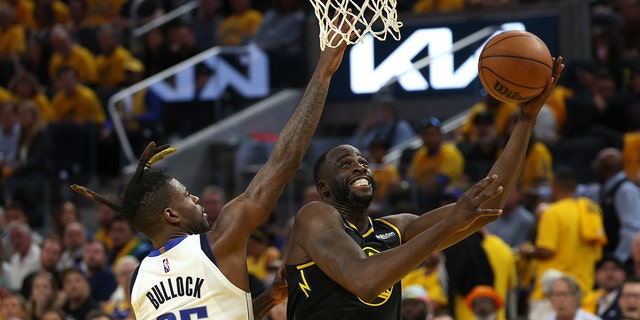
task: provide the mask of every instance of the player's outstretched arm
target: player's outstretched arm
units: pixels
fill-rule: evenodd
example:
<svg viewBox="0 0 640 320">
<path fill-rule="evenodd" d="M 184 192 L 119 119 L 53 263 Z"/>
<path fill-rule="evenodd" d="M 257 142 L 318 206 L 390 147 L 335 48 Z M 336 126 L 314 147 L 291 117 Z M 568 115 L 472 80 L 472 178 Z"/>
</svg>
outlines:
<svg viewBox="0 0 640 320">
<path fill-rule="evenodd" d="M 520 176 L 529 140 L 531 137 L 538 113 L 554 89 L 564 68 L 563 57 L 558 57 L 555 61 L 554 73 L 549 80 L 545 89 L 541 94 L 529 102 L 520 104 L 520 116 L 504 150 L 490 170 L 489 175 L 497 175 L 498 177 L 495 183 L 504 187 L 504 193 L 488 201 L 484 205 L 491 208 L 503 208 L 507 198 Z M 406 223 L 405 236 L 409 239 L 435 224 L 449 214 L 455 214 L 451 205 L 436 209 L 417 218 L 409 216 L 407 220 L 416 220 Z M 443 249 L 461 240 L 497 218 L 497 216 L 480 217 L 468 228 L 455 234 L 445 241 L 439 249 Z"/>
<path fill-rule="evenodd" d="M 487 177 L 464 193 L 454 208 L 456 215 L 450 215 L 440 221 L 428 230 L 419 234 L 412 240 L 392 249 L 368 256 L 344 230 L 344 221 L 340 213 L 332 206 L 323 202 L 313 202 L 303 207 L 296 217 L 290 236 L 289 250 L 287 256 L 287 265 L 296 265 L 312 261 L 333 280 L 352 293 L 365 300 L 371 301 L 379 294 L 392 286 L 412 270 L 413 270 L 445 240 L 446 236 L 466 227 L 479 217 L 487 215 L 492 216 L 500 214 L 502 210 L 494 209 L 481 209 L 480 205 L 501 193 L 503 188 L 493 183 L 496 177 Z"/>
<path fill-rule="evenodd" d="M 296 109 L 291 117 L 282 130 L 276 143 L 274 149 L 265 165 L 261 168 L 243 193 L 223 208 L 218 222 L 213 231 L 215 237 L 216 229 L 225 230 L 231 225 L 232 220 L 241 219 L 242 223 L 234 224 L 237 228 L 233 233 L 248 234 L 264 220 L 273 208 L 286 184 L 295 174 L 307 150 L 320 118 L 324 107 L 331 79 L 341 63 L 347 45 L 343 41 L 341 45 L 335 48 L 328 47 L 321 52 L 316 68 Z M 335 16 L 334 23 L 341 26 L 343 32 L 348 32 L 351 21 L 342 20 L 342 16 Z M 228 214 L 231 209 L 232 214 Z"/>
</svg>

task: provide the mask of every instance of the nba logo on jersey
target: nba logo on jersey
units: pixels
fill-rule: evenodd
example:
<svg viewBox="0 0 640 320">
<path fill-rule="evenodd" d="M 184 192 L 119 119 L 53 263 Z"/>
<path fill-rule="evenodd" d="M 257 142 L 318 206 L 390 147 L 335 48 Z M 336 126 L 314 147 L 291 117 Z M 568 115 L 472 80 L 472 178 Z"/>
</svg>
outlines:
<svg viewBox="0 0 640 320">
<path fill-rule="evenodd" d="M 171 270 L 170 269 L 168 258 L 164 258 L 163 261 L 164 272 L 167 273 Z"/>
</svg>

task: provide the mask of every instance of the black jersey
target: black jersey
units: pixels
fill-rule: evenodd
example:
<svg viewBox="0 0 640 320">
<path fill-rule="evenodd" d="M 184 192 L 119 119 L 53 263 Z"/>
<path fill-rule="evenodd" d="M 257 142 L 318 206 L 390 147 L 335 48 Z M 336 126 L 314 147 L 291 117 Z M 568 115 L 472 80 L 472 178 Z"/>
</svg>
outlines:
<svg viewBox="0 0 640 320">
<path fill-rule="evenodd" d="M 334 320 L 342 319 L 349 320 L 399 320 L 401 315 L 400 311 L 401 303 L 401 286 L 399 282 L 383 292 L 372 302 L 366 302 L 351 293 L 329 278 L 314 262 L 312 261 L 299 265 L 286 265 L 288 292 L 287 319 L 294 320 L 325 320 L 329 319 Z M 370 220 L 370 226 L 367 232 L 361 235 L 353 225 L 345 221 L 345 231 L 369 256 L 401 245 L 401 235 L 398 229 L 389 222 L 383 219 Z"/>
</svg>

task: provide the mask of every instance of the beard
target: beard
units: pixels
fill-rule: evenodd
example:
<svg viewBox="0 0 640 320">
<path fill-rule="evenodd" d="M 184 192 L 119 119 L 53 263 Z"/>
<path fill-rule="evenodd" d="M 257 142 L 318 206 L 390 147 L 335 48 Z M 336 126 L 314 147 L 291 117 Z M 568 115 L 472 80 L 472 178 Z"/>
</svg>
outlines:
<svg viewBox="0 0 640 320">
<path fill-rule="evenodd" d="M 367 210 L 374 197 L 377 185 L 374 180 L 371 185 L 373 191 L 369 194 L 359 194 L 352 191 L 349 187 L 349 183 L 337 183 L 332 193 L 334 198 L 337 203 L 343 205 L 347 207 L 356 210 Z"/>
<path fill-rule="evenodd" d="M 210 230 L 211 224 L 203 215 L 200 220 L 193 220 L 188 222 L 185 228 L 188 234 L 199 234 L 207 232 Z"/>
</svg>

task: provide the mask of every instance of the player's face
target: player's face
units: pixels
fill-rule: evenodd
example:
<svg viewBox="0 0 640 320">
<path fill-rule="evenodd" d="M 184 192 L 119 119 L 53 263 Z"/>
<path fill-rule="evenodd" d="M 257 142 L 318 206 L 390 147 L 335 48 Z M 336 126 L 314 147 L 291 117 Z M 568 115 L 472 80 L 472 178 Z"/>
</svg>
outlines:
<svg viewBox="0 0 640 320">
<path fill-rule="evenodd" d="M 175 192 L 174 192 L 172 208 L 180 214 L 182 221 L 182 226 L 188 234 L 198 234 L 206 232 L 210 230 L 210 224 L 207 218 L 207 214 L 205 213 L 203 208 L 199 203 L 199 198 L 196 196 L 189 193 L 185 186 L 176 180 L 174 178 L 170 183 L 173 185 Z"/>
<path fill-rule="evenodd" d="M 343 145 L 335 148 L 327 154 L 327 166 L 325 172 L 328 176 L 326 180 L 334 202 L 352 209 L 367 209 L 375 194 L 376 184 L 367 161 L 361 153 L 355 147 Z"/>
</svg>

